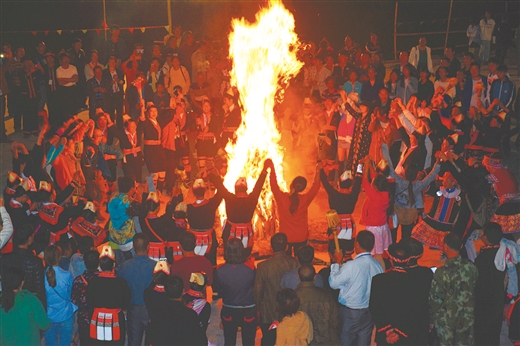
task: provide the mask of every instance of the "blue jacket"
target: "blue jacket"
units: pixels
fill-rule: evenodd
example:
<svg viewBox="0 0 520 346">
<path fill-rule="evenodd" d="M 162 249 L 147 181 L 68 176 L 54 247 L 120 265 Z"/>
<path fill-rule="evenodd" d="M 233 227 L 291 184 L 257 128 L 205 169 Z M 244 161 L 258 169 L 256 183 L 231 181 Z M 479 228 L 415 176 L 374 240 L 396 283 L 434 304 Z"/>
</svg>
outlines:
<svg viewBox="0 0 520 346">
<path fill-rule="evenodd" d="M 358 81 L 355 82 L 354 87 L 350 81 L 347 81 L 343 86 L 343 90 L 348 94 L 352 93 L 350 92 L 355 92 L 357 93 L 359 98 L 359 102 L 361 102 L 362 83 L 361 83 Z"/>
<path fill-rule="evenodd" d="M 468 111 L 470 107 L 472 95 L 473 86 L 473 82 L 472 77 L 468 77 L 465 82 L 464 86 L 464 90 L 461 91 L 462 101 L 462 107 L 464 111 Z M 487 95 L 487 79 L 484 75 L 479 75 L 482 80 L 484 86 L 483 91 L 483 99 L 485 99 Z"/>
<path fill-rule="evenodd" d="M 56 282 L 56 286 L 52 287 L 48 284 L 47 275 L 45 275 L 45 285 L 47 300 L 47 314 L 51 321 L 51 322 L 56 323 L 63 322 L 71 317 L 77 309 L 77 306 L 71 302 L 71 295 L 73 279 L 70 273 L 62 269 L 58 266 L 52 266 L 55 272 Z M 46 273 L 50 269 L 46 268 Z"/>
<path fill-rule="evenodd" d="M 504 106 L 510 109 L 516 93 L 515 85 L 513 81 L 507 77 L 506 81 L 502 82 L 499 78 L 492 83 L 490 91 L 490 100 L 492 103 L 494 99 L 498 98 L 502 102 Z"/>
<path fill-rule="evenodd" d="M 139 255 L 123 263 L 117 272 L 117 276 L 125 279 L 129 285 L 132 295 L 131 303 L 134 305 L 146 305 L 143 296 L 144 290 L 149 286 L 153 279 L 152 275 L 156 262 L 148 257 L 147 255 Z"/>
</svg>

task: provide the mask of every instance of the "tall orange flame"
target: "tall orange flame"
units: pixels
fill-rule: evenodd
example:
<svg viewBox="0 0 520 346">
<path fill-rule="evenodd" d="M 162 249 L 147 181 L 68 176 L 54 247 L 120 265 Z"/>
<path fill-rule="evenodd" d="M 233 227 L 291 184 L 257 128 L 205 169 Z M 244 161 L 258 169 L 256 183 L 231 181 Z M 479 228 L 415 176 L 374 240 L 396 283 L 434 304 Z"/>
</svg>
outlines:
<svg viewBox="0 0 520 346">
<path fill-rule="evenodd" d="M 282 165 L 285 150 L 279 145 L 280 134 L 276 126 L 273 110 L 277 97 L 283 96 L 283 90 L 290 78 L 296 75 L 303 65 L 297 58 L 298 38 L 294 30 L 295 23 L 293 15 L 286 9 L 280 1 L 269 1 L 268 6 L 256 13 L 256 23 L 249 23 L 244 18 L 232 20 L 232 31 L 229 36 L 230 49 L 229 54 L 233 61 L 233 67 L 231 73 L 231 83 L 238 89 L 240 96 L 240 103 L 243 108 L 242 123 L 237 132 L 237 140 L 234 145 L 230 143 L 225 147 L 229 155 L 228 171 L 223 184 L 232 191 L 235 181 L 240 177 L 246 177 L 250 191 L 260 174 L 265 158 L 271 158 L 275 164 L 278 181 L 282 189 L 286 188 Z M 272 195 L 266 184 L 260 198 L 259 206 L 261 216 L 266 220 L 271 215 Z"/>
</svg>

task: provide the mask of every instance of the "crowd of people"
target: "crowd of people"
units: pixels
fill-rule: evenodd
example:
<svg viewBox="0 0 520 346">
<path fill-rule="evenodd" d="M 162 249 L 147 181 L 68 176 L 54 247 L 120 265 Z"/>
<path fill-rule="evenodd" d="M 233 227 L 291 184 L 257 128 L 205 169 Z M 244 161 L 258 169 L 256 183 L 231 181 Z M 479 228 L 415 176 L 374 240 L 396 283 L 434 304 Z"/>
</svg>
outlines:
<svg viewBox="0 0 520 346">
<path fill-rule="evenodd" d="M 15 131 L 38 138 L 31 149 L 6 137 L 3 121 L 0 130 L 1 142 L 11 142 L 12 164 L 0 204 L 2 227 L 0 234 L 1 262 L 0 343 L 8 345 L 40 344 L 43 336 L 46 345 L 95 344 L 208 345 L 213 335 L 207 335 L 213 299 L 222 299 L 221 320 L 225 345 L 235 345 L 239 329 L 243 345 L 254 345 L 258 326 L 262 333 L 262 345 L 370 345 L 374 327 L 376 344 L 499 345 L 505 305 L 511 340 L 520 341 L 519 267 L 520 191 L 514 175 L 502 160 L 510 154 L 510 141 L 519 131 L 510 124 L 520 111 L 515 86 L 503 61 L 508 47 L 499 46 L 495 57 L 490 57 L 491 17 L 488 11 L 476 34 L 468 28 L 469 46 L 460 63 L 454 46 L 448 46 L 436 67 L 425 37 L 414 48 L 399 53 L 399 63 L 387 72 L 375 32 L 363 47 L 347 36 L 343 48 L 333 49 L 326 40 L 302 45 L 298 54 L 305 66 L 289 85 L 286 100 L 275 108 L 276 121 L 287 151 L 306 154 L 306 176 L 313 179 L 308 190 L 306 177 L 296 176 L 286 192 L 280 186 L 273 162 L 267 158 L 254 187 L 249 187 L 245 176 L 238 179 L 232 192 L 223 185 L 228 163 L 226 145 L 234 143 L 243 119 L 238 90 L 230 84 L 231 63 L 222 46 L 205 37 L 196 43 L 193 33 L 178 27 L 147 55 L 141 43 L 129 51 L 117 25 L 110 26 L 111 38 L 87 57 L 78 38 L 69 50 L 51 53 L 43 41 L 27 56 L 24 47 L 4 44 L 0 78 L 2 111 L 13 115 Z M 261 192 L 267 180 L 274 197 L 279 228 L 270 240 L 273 256 L 257 264 L 251 254 L 256 238 L 252 222 Z M 313 265 L 314 249 L 309 244 L 309 207 L 322 186 L 331 208 L 326 217 L 330 265 L 317 272 Z M 437 269 L 417 264 L 427 246 L 444 264 Z M 217 211 L 224 199 L 226 220 L 222 226 Z M 217 248 L 224 247 L 223 263 L 217 263 Z M 87 108 L 90 117 L 84 122 L 77 114 Z M 513 37 L 503 24 L 497 34 Z M 481 64 L 487 64 L 489 75 L 480 74 Z M 362 206 L 357 203 L 362 190 L 366 196 Z M 358 221 L 352 216 L 357 209 L 362 213 Z M 478 58 L 473 43 L 481 46 Z"/>
</svg>

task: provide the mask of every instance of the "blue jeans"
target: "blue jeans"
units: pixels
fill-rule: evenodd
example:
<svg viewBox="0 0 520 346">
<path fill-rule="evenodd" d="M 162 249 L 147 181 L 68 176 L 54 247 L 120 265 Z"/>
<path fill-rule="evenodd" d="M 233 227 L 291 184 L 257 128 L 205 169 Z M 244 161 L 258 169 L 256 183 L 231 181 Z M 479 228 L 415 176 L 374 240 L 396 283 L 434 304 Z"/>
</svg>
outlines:
<svg viewBox="0 0 520 346">
<path fill-rule="evenodd" d="M 143 336 L 145 332 L 149 319 L 147 310 L 145 305 L 132 305 L 128 311 L 127 316 L 127 324 L 128 346 L 140 346 L 143 341 Z"/>
<path fill-rule="evenodd" d="M 44 333 L 45 337 L 45 342 L 46 346 L 52 346 L 56 345 L 61 346 L 70 346 L 72 338 L 72 334 L 74 323 L 74 313 L 69 318 L 64 321 L 55 323 L 56 322 L 52 322 L 49 329 Z"/>
<path fill-rule="evenodd" d="M 342 305 L 340 308 L 340 315 L 341 327 L 340 342 L 342 346 L 358 345 L 363 346 L 369 346 L 371 343 L 372 332 L 374 325 L 371 315 L 368 308 L 364 309 L 351 309 Z"/>
<path fill-rule="evenodd" d="M 482 40 L 481 46 L 480 49 L 479 56 L 481 60 L 481 62 L 487 62 L 489 59 L 490 51 L 491 41 L 487 40 Z"/>
</svg>

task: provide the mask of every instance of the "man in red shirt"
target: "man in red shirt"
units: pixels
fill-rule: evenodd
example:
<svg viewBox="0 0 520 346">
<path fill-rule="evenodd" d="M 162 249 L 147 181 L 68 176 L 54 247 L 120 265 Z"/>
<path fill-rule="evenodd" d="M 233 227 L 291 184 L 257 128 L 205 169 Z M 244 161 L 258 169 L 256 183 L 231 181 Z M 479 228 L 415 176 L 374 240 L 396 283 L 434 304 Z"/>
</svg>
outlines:
<svg viewBox="0 0 520 346">
<path fill-rule="evenodd" d="M 185 232 L 180 235 L 179 241 L 181 246 L 183 257 L 179 260 L 174 262 L 171 267 L 171 276 L 178 275 L 183 281 L 185 290 L 188 291 L 190 287 L 190 277 L 192 272 L 202 272 L 206 273 L 208 280 L 207 284 L 211 286 L 213 278 L 213 267 L 210 261 L 205 257 L 196 255 L 194 251 L 196 243 L 196 239 L 194 234 L 190 232 Z"/>
</svg>

